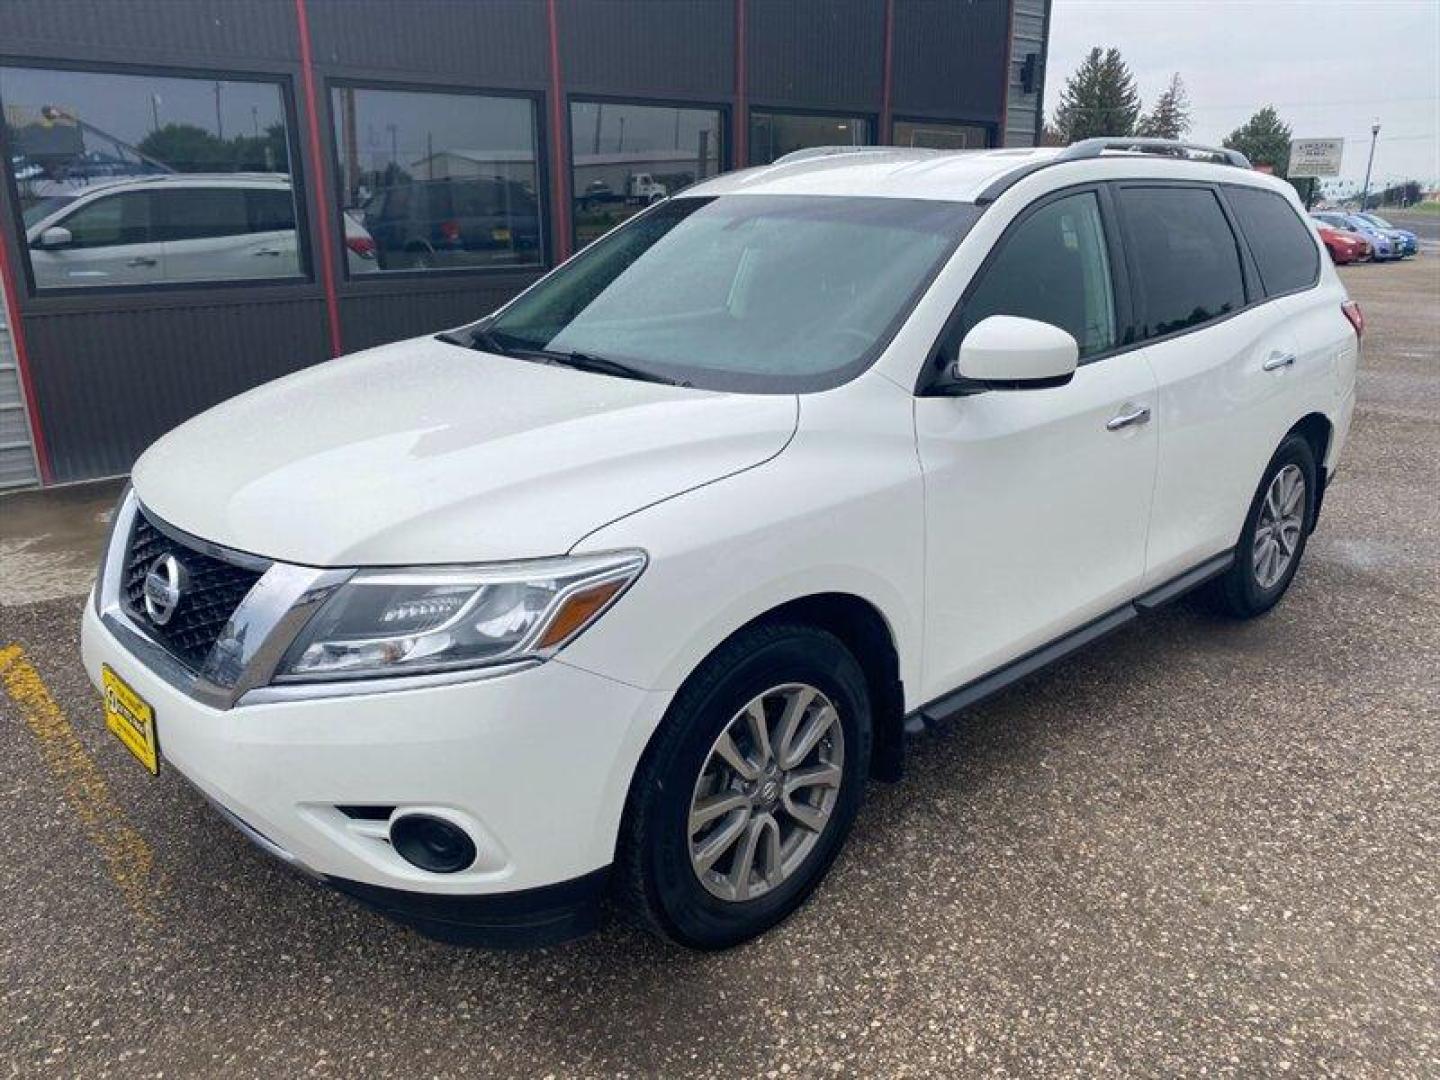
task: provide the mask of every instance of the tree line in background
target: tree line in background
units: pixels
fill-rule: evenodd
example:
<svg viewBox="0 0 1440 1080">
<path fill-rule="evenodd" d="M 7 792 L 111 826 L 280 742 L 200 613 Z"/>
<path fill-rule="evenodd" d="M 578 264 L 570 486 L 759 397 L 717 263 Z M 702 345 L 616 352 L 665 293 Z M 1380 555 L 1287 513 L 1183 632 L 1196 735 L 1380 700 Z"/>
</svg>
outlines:
<svg viewBox="0 0 1440 1080">
<path fill-rule="evenodd" d="M 1133 75 L 1118 49 L 1094 47 L 1065 83 L 1052 123 L 1046 125 L 1044 142 L 1049 145 L 1064 145 L 1090 137 L 1153 137 L 1182 140 L 1192 127 L 1189 99 L 1181 76 L 1176 72 L 1148 112 L 1144 109 Z M 1292 130 L 1272 105 L 1265 105 L 1223 140 L 1224 147 L 1242 152 L 1253 164 L 1287 180 Z M 1290 179 L 1307 207 L 1320 194 L 1319 182 L 1313 178 Z M 1419 185 L 1414 183 L 1415 196 L 1407 201 L 1417 201 Z"/>
</svg>

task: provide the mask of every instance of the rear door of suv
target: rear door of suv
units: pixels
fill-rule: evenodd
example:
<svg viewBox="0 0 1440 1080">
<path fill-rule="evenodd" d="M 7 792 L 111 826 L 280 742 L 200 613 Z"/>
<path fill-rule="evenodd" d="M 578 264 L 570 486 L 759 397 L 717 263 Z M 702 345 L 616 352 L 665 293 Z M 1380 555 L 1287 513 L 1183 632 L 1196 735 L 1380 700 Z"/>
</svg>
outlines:
<svg viewBox="0 0 1440 1080">
<path fill-rule="evenodd" d="M 1159 456 L 1146 560 L 1145 586 L 1152 587 L 1235 545 L 1261 473 L 1291 422 L 1296 340 L 1282 305 L 1267 303 L 1258 272 L 1217 184 L 1144 180 L 1113 184 L 1122 224 L 1136 315 L 1136 331 L 1158 386 Z"/>
<path fill-rule="evenodd" d="M 299 270 L 293 210 L 289 188 L 267 188 L 218 183 L 169 187 L 155 191 L 160 233 L 164 241 L 164 281 L 179 282 L 258 279 L 296 276 Z M 276 212 L 278 207 L 289 207 L 288 214 Z"/>
</svg>

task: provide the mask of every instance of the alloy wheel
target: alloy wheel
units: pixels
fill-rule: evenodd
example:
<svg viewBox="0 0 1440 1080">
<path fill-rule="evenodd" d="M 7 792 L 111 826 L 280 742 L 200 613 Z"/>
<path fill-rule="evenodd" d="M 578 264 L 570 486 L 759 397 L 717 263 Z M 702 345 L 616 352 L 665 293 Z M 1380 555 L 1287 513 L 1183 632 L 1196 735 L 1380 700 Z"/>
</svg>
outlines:
<svg viewBox="0 0 1440 1080">
<path fill-rule="evenodd" d="M 1281 580 L 1293 561 L 1302 536 L 1306 503 L 1306 485 L 1304 475 L 1297 465 L 1289 464 L 1276 473 L 1265 495 L 1255 529 L 1252 550 L 1252 566 L 1256 582 L 1263 590 L 1271 589 Z"/>
<path fill-rule="evenodd" d="M 844 733 L 836 708 L 826 695 L 809 684 L 781 684 L 756 696 L 734 715 L 709 751 L 693 791 L 687 827 L 691 866 L 706 891 L 724 901 L 745 902 L 766 894 L 786 881 L 804 864 L 830 823 L 839 797 L 844 765 Z"/>
</svg>

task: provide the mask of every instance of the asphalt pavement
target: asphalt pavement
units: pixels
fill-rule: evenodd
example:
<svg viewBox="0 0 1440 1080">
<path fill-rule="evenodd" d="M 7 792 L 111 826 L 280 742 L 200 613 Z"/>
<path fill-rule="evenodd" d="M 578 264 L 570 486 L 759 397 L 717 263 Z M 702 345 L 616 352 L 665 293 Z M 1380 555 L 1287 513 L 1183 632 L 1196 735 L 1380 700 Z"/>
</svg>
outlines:
<svg viewBox="0 0 1440 1080">
<path fill-rule="evenodd" d="M 1214 619 L 1192 602 L 1161 611 L 912 744 L 906 782 L 873 788 L 850 845 L 812 904 L 762 940 L 721 955 L 679 952 L 618 926 L 567 947 L 516 955 L 433 944 L 292 875 L 247 845 L 168 768 L 152 779 L 106 731 L 77 655 L 80 600 L 113 489 L 0 499 L 0 963 L 0 1076 L 720 1076 L 1147 1075 L 1435 1077 L 1440 1074 L 1440 365 L 1440 258 L 1345 269 L 1344 277 L 1369 319 L 1353 438 L 1294 589 L 1271 615 L 1243 626 Z"/>
</svg>

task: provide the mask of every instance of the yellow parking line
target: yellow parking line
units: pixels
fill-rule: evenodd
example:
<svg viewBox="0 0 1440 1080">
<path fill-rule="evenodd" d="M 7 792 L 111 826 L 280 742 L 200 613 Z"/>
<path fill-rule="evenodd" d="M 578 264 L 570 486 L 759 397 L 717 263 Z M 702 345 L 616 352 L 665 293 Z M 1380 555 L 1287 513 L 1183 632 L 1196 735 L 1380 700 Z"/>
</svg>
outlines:
<svg viewBox="0 0 1440 1080">
<path fill-rule="evenodd" d="M 38 739 L 46 764 L 62 788 L 65 799 L 80 818 L 89 841 L 102 855 L 108 873 L 136 917 L 147 923 L 153 919 L 152 900 L 158 888 L 152 849 L 129 823 L 122 808 L 111 796 L 103 775 L 18 643 L 0 648 L 0 685 L 19 709 L 29 730 Z"/>
</svg>

